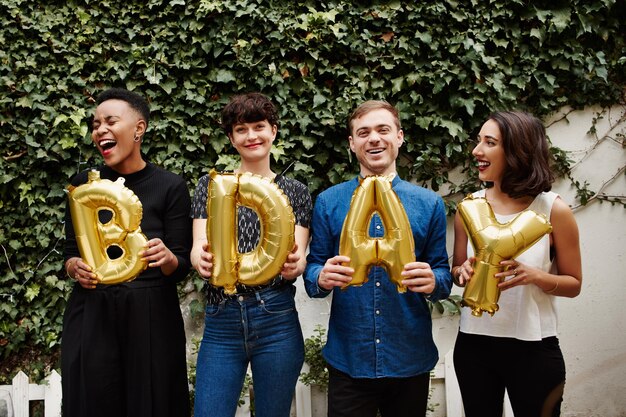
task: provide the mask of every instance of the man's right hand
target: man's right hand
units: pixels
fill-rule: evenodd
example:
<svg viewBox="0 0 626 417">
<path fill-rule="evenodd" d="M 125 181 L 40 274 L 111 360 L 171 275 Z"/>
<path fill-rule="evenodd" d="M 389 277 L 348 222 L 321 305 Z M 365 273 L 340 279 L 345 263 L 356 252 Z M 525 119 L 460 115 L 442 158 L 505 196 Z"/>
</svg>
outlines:
<svg viewBox="0 0 626 417">
<path fill-rule="evenodd" d="M 351 282 L 354 269 L 346 266 L 343 266 L 342 263 L 350 263 L 350 257 L 338 255 L 327 260 L 318 277 L 318 286 L 323 289 L 329 291 L 336 287 L 343 287 Z"/>
</svg>

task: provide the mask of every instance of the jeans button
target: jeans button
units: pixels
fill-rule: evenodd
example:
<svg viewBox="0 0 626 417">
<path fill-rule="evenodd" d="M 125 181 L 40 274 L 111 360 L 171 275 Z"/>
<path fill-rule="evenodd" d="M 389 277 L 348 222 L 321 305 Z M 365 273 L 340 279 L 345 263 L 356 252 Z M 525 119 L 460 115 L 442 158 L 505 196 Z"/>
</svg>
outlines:
<svg viewBox="0 0 626 417">
<path fill-rule="evenodd" d="M 238 298 L 238 299 L 240 302 L 244 300 L 244 297 L 240 295 Z"/>
</svg>

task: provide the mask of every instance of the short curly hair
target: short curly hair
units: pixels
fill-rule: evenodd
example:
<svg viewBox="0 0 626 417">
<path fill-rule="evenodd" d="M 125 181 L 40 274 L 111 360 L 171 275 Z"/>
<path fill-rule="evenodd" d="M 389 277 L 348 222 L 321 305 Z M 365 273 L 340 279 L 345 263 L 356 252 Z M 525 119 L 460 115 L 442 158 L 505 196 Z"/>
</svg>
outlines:
<svg viewBox="0 0 626 417">
<path fill-rule="evenodd" d="M 534 197 L 545 191 L 550 191 L 555 178 L 554 172 L 551 167 L 553 160 L 551 155 L 544 125 L 541 120 L 528 113 L 519 111 L 499 111 L 491 114 L 488 119 L 493 121 L 498 125 L 502 138 L 505 157 L 507 167 L 504 172 L 501 184 L 501 190 L 513 198 L 517 198 L 530 195 Z"/>
<path fill-rule="evenodd" d="M 221 125 L 227 135 L 232 134 L 232 130 L 235 125 L 241 123 L 251 123 L 266 120 L 273 126 L 279 126 L 278 113 L 275 105 L 271 102 L 267 96 L 257 92 L 242 94 L 233 96 L 222 110 L 221 115 Z"/>
</svg>

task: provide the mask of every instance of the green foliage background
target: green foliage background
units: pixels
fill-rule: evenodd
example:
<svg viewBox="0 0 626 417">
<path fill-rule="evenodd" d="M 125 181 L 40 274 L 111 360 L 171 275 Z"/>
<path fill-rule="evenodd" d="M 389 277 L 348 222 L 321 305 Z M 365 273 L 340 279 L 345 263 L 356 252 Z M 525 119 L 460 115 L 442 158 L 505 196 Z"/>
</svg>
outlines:
<svg viewBox="0 0 626 417">
<path fill-rule="evenodd" d="M 492 110 L 518 108 L 543 116 L 565 105 L 577 107 L 624 103 L 626 10 L 624 1 L 600 0 L 547 1 L 495 0 L 488 1 L 370 2 L 281 0 L 55 1 L 0 0 L 0 211 L 0 361 L 0 375 L 12 375 L 17 364 L 8 360 L 28 351 L 58 352 L 62 314 L 70 287 L 62 267 L 64 188 L 74 174 L 101 161 L 89 138 L 88 118 L 93 110 L 93 97 L 107 87 L 120 86 L 143 93 L 151 102 L 153 117 L 143 149 L 150 160 L 187 178 L 191 190 L 197 179 L 210 168 L 232 169 L 236 159 L 218 125 L 218 113 L 232 93 L 256 90 L 269 94 L 280 108 L 281 124 L 274 152 L 276 171 L 294 163 L 290 174 L 307 183 L 313 193 L 353 176 L 357 169 L 347 150 L 344 122 L 350 110 L 365 99 L 386 99 L 399 107 L 407 140 L 400 164 L 401 175 L 438 190 L 461 192 L 472 182 L 451 185 L 447 172 L 455 166 L 467 167 L 470 139 Z"/>
</svg>

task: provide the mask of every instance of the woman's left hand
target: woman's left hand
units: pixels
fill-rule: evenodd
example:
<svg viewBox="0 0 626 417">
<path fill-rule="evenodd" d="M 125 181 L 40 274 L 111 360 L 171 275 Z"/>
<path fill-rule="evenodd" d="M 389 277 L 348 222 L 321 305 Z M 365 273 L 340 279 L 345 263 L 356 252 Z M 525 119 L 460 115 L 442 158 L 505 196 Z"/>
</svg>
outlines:
<svg viewBox="0 0 626 417">
<path fill-rule="evenodd" d="M 301 258 L 300 254 L 298 252 L 298 246 L 299 245 L 295 244 L 291 252 L 289 253 L 280 273 L 283 278 L 289 280 L 293 280 L 302 274 L 303 270 L 300 266 L 299 262 Z"/>
<path fill-rule="evenodd" d="M 161 267 L 166 266 L 177 260 L 176 256 L 170 251 L 160 238 L 155 238 L 147 241 L 146 249 L 141 253 L 142 259 L 148 262 L 148 266 L 151 268 Z"/>
<path fill-rule="evenodd" d="M 510 267 L 509 270 L 495 274 L 495 277 L 505 279 L 497 286 L 502 290 L 506 290 L 521 285 L 527 285 L 535 283 L 537 280 L 541 271 L 535 268 L 530 267 L 515 260 L 500 261 L 500 264 L 505 267 Z"/>
</svg>

